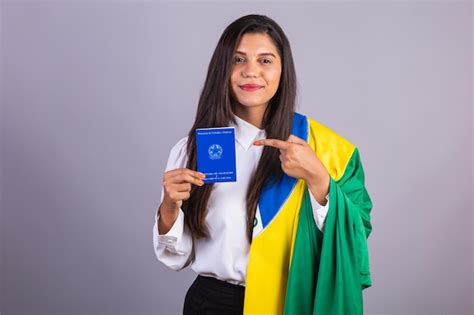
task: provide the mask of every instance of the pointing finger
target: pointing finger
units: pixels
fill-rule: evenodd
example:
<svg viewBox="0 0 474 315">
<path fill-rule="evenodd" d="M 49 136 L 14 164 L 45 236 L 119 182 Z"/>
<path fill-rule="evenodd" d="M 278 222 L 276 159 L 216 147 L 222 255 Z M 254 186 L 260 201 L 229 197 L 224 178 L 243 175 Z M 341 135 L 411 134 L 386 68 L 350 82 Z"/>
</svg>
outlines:
<svg viewBox="0 0 474 315">
<path fill-rule="evenodd" d="M 303 144 L 307 144 L 308 143 L 304 140 L 292 134 L 288 137 L 287 141 L 295 143 L 305 145 Z"/>
<path fill-rule="evenodd" d="M 274 147 L 280 149 L 286 150 L 287 149 L 291 146 L 291 144 L 285 141 L 284 141 L 277 139 L 261 139 L 254 141 L 253 145 L 264 145 Z"/>
</svg>

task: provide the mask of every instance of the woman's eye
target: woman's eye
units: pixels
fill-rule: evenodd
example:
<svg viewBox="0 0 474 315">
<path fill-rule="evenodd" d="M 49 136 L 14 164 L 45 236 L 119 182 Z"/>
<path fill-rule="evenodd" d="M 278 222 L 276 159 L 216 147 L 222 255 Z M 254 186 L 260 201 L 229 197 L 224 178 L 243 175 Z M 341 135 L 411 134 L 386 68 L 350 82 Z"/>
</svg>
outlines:
<svg viewBox="0 0 474 315">
<path fill-rule="evenodd" d="M 243 59 L 245 58 L 239 57 L 235 57 L 234 60 L 235 63 L 240 63 L 246 60 Z M 261 62 L 263 64 L 270 64 L 272 63 L 270 59 L 262 59 Z"/>
</svg>

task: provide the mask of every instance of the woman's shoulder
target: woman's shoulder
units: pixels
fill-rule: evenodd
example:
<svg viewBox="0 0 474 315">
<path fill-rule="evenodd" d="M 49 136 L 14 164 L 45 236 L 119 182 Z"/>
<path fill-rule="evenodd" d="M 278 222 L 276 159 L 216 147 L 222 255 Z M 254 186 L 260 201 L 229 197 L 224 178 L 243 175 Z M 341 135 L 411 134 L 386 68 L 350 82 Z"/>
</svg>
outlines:
<svg viewBox="0 0 474 315">
<path fill-rule="evenodd" d="M 187 136 L 180 138 L 172 147 L 170 151 L 166 169 L 167 170 L 178 168 L 182 168 L 186 166 L 187 162 L 187 146 L 188 136 Z"/>
<path fill-rule="evenodd" d="M 187 144 L 188 136 L 186 136 L 181 138 L 173 145 L 173 146 L 171 150 L 174 151 L 180 151 L 186 148 Z"/>
<path fill-rule="evenodd" d="M 333 146 L 334 145 L 342 146 L 353 149 L 356 146 L 352 142 L 335 130 L 327 125 L 320 122 L 312 118 L 307 116 L 308 126 L 309 132 L 319 139 L 317 139 L 321 144 Z"/>
<path fill-rule="evenodd" d="M 357 147 L 349 140 L 344 136 L 334 130 L 330 127 L 310 117 L 307 117 L 308 125 L 308 142 L 315 151 L 319 158 L 329 171 L 332 176 L 337 179 L 343 175 L 349 162 L 357 153 Z"/>
</svg>

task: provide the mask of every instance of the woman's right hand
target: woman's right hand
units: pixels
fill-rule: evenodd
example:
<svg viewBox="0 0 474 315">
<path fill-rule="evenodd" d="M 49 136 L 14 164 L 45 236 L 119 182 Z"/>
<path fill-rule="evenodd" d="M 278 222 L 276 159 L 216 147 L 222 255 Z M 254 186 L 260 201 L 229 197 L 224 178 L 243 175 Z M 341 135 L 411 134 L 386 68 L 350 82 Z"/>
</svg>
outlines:
<svg viewBox="0 0 474 315">
<path fill-rule="evenodd" d="M 206 176 L 202 173 L 186 168 L 176 168 L 178 169 L 171 170 L 164 173 L 163 180 L 164 197 L 161 210 L 166 212 L 169 214 L 177 214 L 179 209 L 182 205 L 183 201 L 189 199 L 192 185 L 196 185 L 200 186 L 204 185 L 204 181 L 201 180 Z"/>
</svg>

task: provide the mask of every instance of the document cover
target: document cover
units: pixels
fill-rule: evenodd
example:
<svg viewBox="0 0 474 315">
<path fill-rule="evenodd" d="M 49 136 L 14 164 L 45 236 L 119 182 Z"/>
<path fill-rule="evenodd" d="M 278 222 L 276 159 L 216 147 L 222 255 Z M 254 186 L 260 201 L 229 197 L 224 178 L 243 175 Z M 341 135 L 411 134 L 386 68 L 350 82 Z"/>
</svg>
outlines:
<svg viewBox="0 0 474 315">
<path fill-rule="evenodd" d="M 197 171 L 204 173 L 207 176 L 202 180 L 206 183 L 221 182 L 236 182 L 236 163 L 235 140 L 235 127 L 220 127 L 218 128 L 200 128 L 196 129 L 197 163 Z"/>
</svg>

